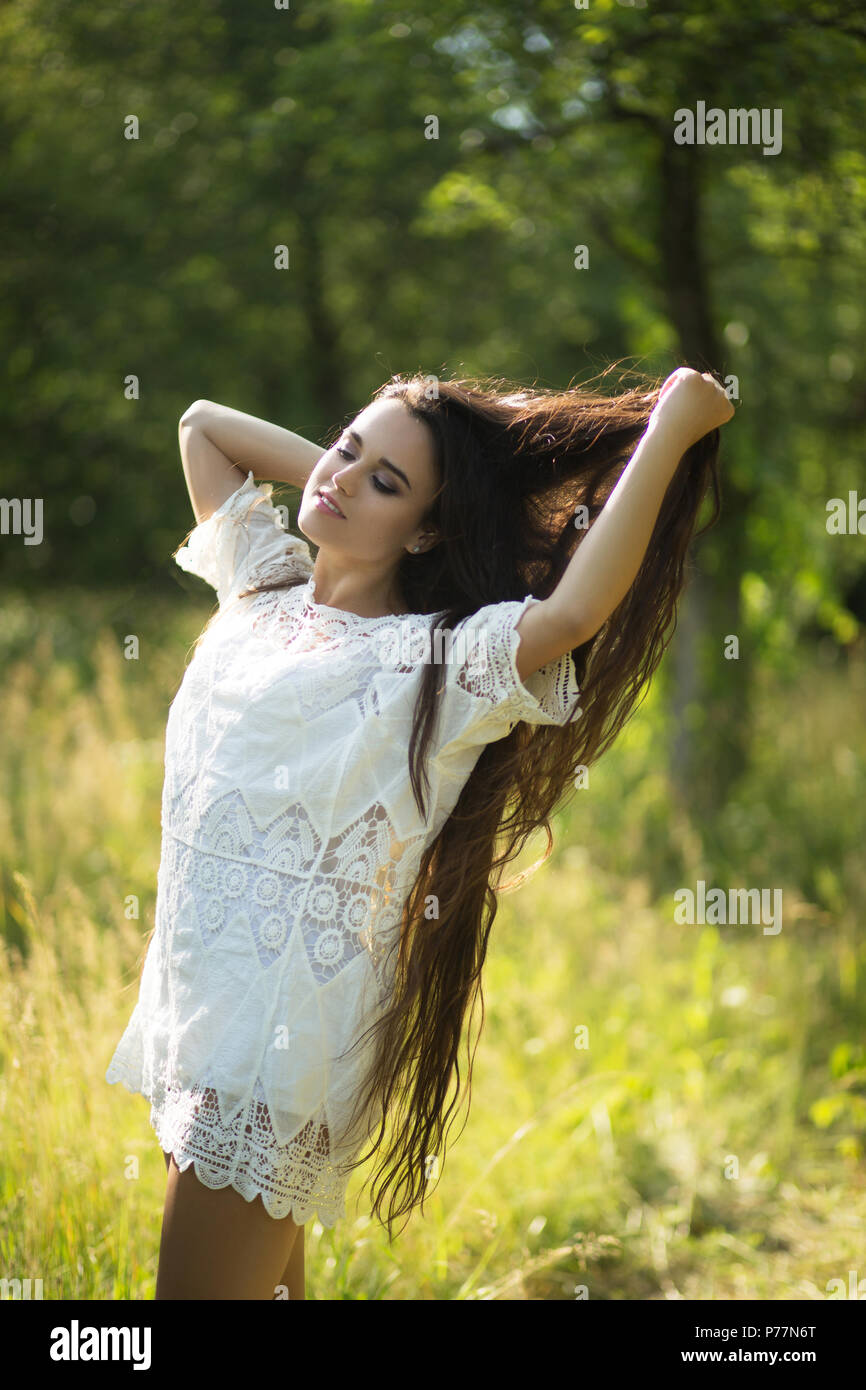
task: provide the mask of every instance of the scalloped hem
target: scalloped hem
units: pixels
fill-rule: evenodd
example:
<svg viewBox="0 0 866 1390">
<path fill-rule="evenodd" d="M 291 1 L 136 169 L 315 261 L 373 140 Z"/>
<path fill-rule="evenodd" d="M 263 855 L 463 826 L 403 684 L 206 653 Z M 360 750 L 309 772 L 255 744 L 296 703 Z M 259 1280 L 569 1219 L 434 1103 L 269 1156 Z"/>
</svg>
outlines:
<svg viewBox="0 0 866 1390">
<path fill-rule="evenodd" d="M 180 1172 L 185 1172 L 192 1166 L 200 1183 L 210 1190 L 222 1190 L 230 1186 L 249 1203 L 259 1196 L 268 1215 L 277 1221 L 290 1216 L 296 1225 L 303 1226 L 314 1216 L 324 1228 L 333 1229 L 339 1219 L 346 1219 L 345 1190 L 346 1182 L 341 1180 L 332 1165 L 327 1165 L 332 1176 L 331 1191 L 319 1196 L 294 1192 L 287 1195 L 275 1192 L 250 1171 L 249 1156 L 255 1156 L 255 1151 L 241 1139 L 233 1158 L 221 1160 L 189 1143 L 172 1136 L 170 1124 L 154 1105 L 152 1098 L 142 1086 L 132 1081 L 122 1067 L 112 1064 L 105 1075 L 107 1084 L 122 1084 L 129 1093 L 141 1095 L 151 1106 L 149 1121 L 164 1153 L 171 1153 Z"/>
<path fill-rule="evenodd" d="M 337 1221 L 346 1217 L 345 1204 L 337 1211 L 327 1211 L 314 1201 L 305 1206 L 299 1205 L 298 1198 L 290 1199 L 285 1203 L 279 1201 L 271 1202 L 271 1195 L 251 1180 L 247 1183 L 239 1182 L 239 1175 L 225 1177 L 225 1181 L 212 1181 L 213 1174 L 207 1171 L 204 1160 L 194 1154 L 179 1159 L 175 1150 L 181 1146 L 175 1144 L 175 1148 L 163 1148 L 163 1152 L 170 1153 L 182 1174 L 192 1165 L 199 1181 L 210 1190 L 222 1190 L 230 1186 L 249 1203 L 260 1197 L 267 1213 L 274 1219 L 279 1220 L 289 1216 L 297 1226 L 302 1226 L 315 1216 L 318 1221 L 324 1228 L 333 1229 Z"/>
</svg>

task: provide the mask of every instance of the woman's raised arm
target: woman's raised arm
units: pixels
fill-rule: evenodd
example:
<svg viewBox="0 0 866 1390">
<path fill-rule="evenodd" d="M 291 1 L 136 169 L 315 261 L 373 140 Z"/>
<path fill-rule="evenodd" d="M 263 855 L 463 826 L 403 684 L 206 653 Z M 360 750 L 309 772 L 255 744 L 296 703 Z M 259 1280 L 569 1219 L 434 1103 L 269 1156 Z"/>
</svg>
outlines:
<svg viewBox="0 0 866 1390">
<path fill-rule="evenodd" d="M 256 481 L 264 480 L 285 482 L 302 489 L 325 449 L 293 432 L 256 417 L 207 400 L 196 400 L 181 417 L 179 428 L 180 449 L 190 497 L 198 522 L 204 519 L 241 485 L 251 470 Z"/>
<path fill-rule="evenodd" d="M 527 610 L 517 626 L 522 640 L 515 660 L 521 679 L 557 656 L 591 639 L 627 594 L 640 568 L 668 487 L 685 452 L 699 439 L 731 418 L 734 410 L 723 388 L 709 375 L 681 367 L 667 379 L 636 449 L 595 522 L 581 542 L 550 597 Z"/>
</svg>

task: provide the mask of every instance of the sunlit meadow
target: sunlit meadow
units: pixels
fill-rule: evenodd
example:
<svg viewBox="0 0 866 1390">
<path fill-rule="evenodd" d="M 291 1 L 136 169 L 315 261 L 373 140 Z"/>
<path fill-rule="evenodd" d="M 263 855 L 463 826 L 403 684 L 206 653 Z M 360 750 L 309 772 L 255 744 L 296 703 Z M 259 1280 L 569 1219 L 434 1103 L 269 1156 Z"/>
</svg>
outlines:
<svg viewBox="0 0 866 1390">
<path fill-rule="evenodd" d="M 365 1205 L 364 1170 L 350 1184 L 347 1219 L 328 1232 L 312 1221 L 306 1231 L 307 1297 L 319 1299 L 824 1299 L 831 1279 L 866 1278 L 864 946 L 861 928 L 866 808 L 866 660 L 861 652 L 842 666 L 815 667 L 805 654 L 797 683 L 763 674 L 756 695 L 756 728 L 750 775 L 721 815 L 711 860 L 701 837 L 670 801 L 664 776 L 663 713 L 656 689 L 556 820 L 554 854 L 518 892 L 502 895 L 485 971 L 485 1024 L 475 1058 L 471 1111 L 461 1113 L 432 1193 L 392 1245 Z M 166 710 L 209 608 L 193 601 L 152 603 L 135 661 L 124 658 L 125 631 L 110 603 L 83 592 L 36 602 L 8 598 L 0 611 L 2 753 L 0 973 L 1 1276 L 41 1280 L 44 1299 L 153 1299 L 166 1171 L 144 1099 L 105 1082 L 104 1072 L 134 1005 L 144 940 L 153 923 Z M 784 925 L 776 936 L 757 925 L 679 925 L 673 894 L 699 881 L 783 889 Z M 519 863 L 528 866 L 545 848 L 541 835 Z"/>
</svg>

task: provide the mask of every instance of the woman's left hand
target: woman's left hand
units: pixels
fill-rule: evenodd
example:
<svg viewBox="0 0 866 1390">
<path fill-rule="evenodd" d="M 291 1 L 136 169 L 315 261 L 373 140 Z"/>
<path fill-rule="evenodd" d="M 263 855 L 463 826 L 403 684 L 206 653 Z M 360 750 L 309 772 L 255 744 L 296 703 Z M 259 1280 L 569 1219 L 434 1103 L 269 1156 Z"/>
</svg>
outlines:
<svg viewBox="0 0 866 1390">
<path fill-rule="evenodd" d="M 666 431 L 670 430 L 681 443 L 683 452 L 711 431 L 729 421 L 735 411 L 723 387 L 708 373 L 701 374 L 692 369 L 681 367 L 672 373 L 664 383 L 649 419 L 647 429 L 662 426 Z"/>
</svg>

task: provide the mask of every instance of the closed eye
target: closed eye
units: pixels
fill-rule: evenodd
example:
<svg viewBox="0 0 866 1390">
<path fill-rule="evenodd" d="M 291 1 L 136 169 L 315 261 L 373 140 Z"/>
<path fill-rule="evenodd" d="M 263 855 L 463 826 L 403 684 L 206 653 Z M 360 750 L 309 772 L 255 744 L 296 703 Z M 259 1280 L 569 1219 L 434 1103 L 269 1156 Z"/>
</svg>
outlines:
<svg viewBox="0 0 866 1390">
<path fill-rule="evenodd" d="M 372 475 L 372 481 L 379 491 L 394 495 L 397 493 L 398 489 L 387 486 L 381 482 L 381 480 Z M 341 457 L 352 460 L 352 455 L 347 451 L 335 445 L 335 450 Z"/>
</svg>

